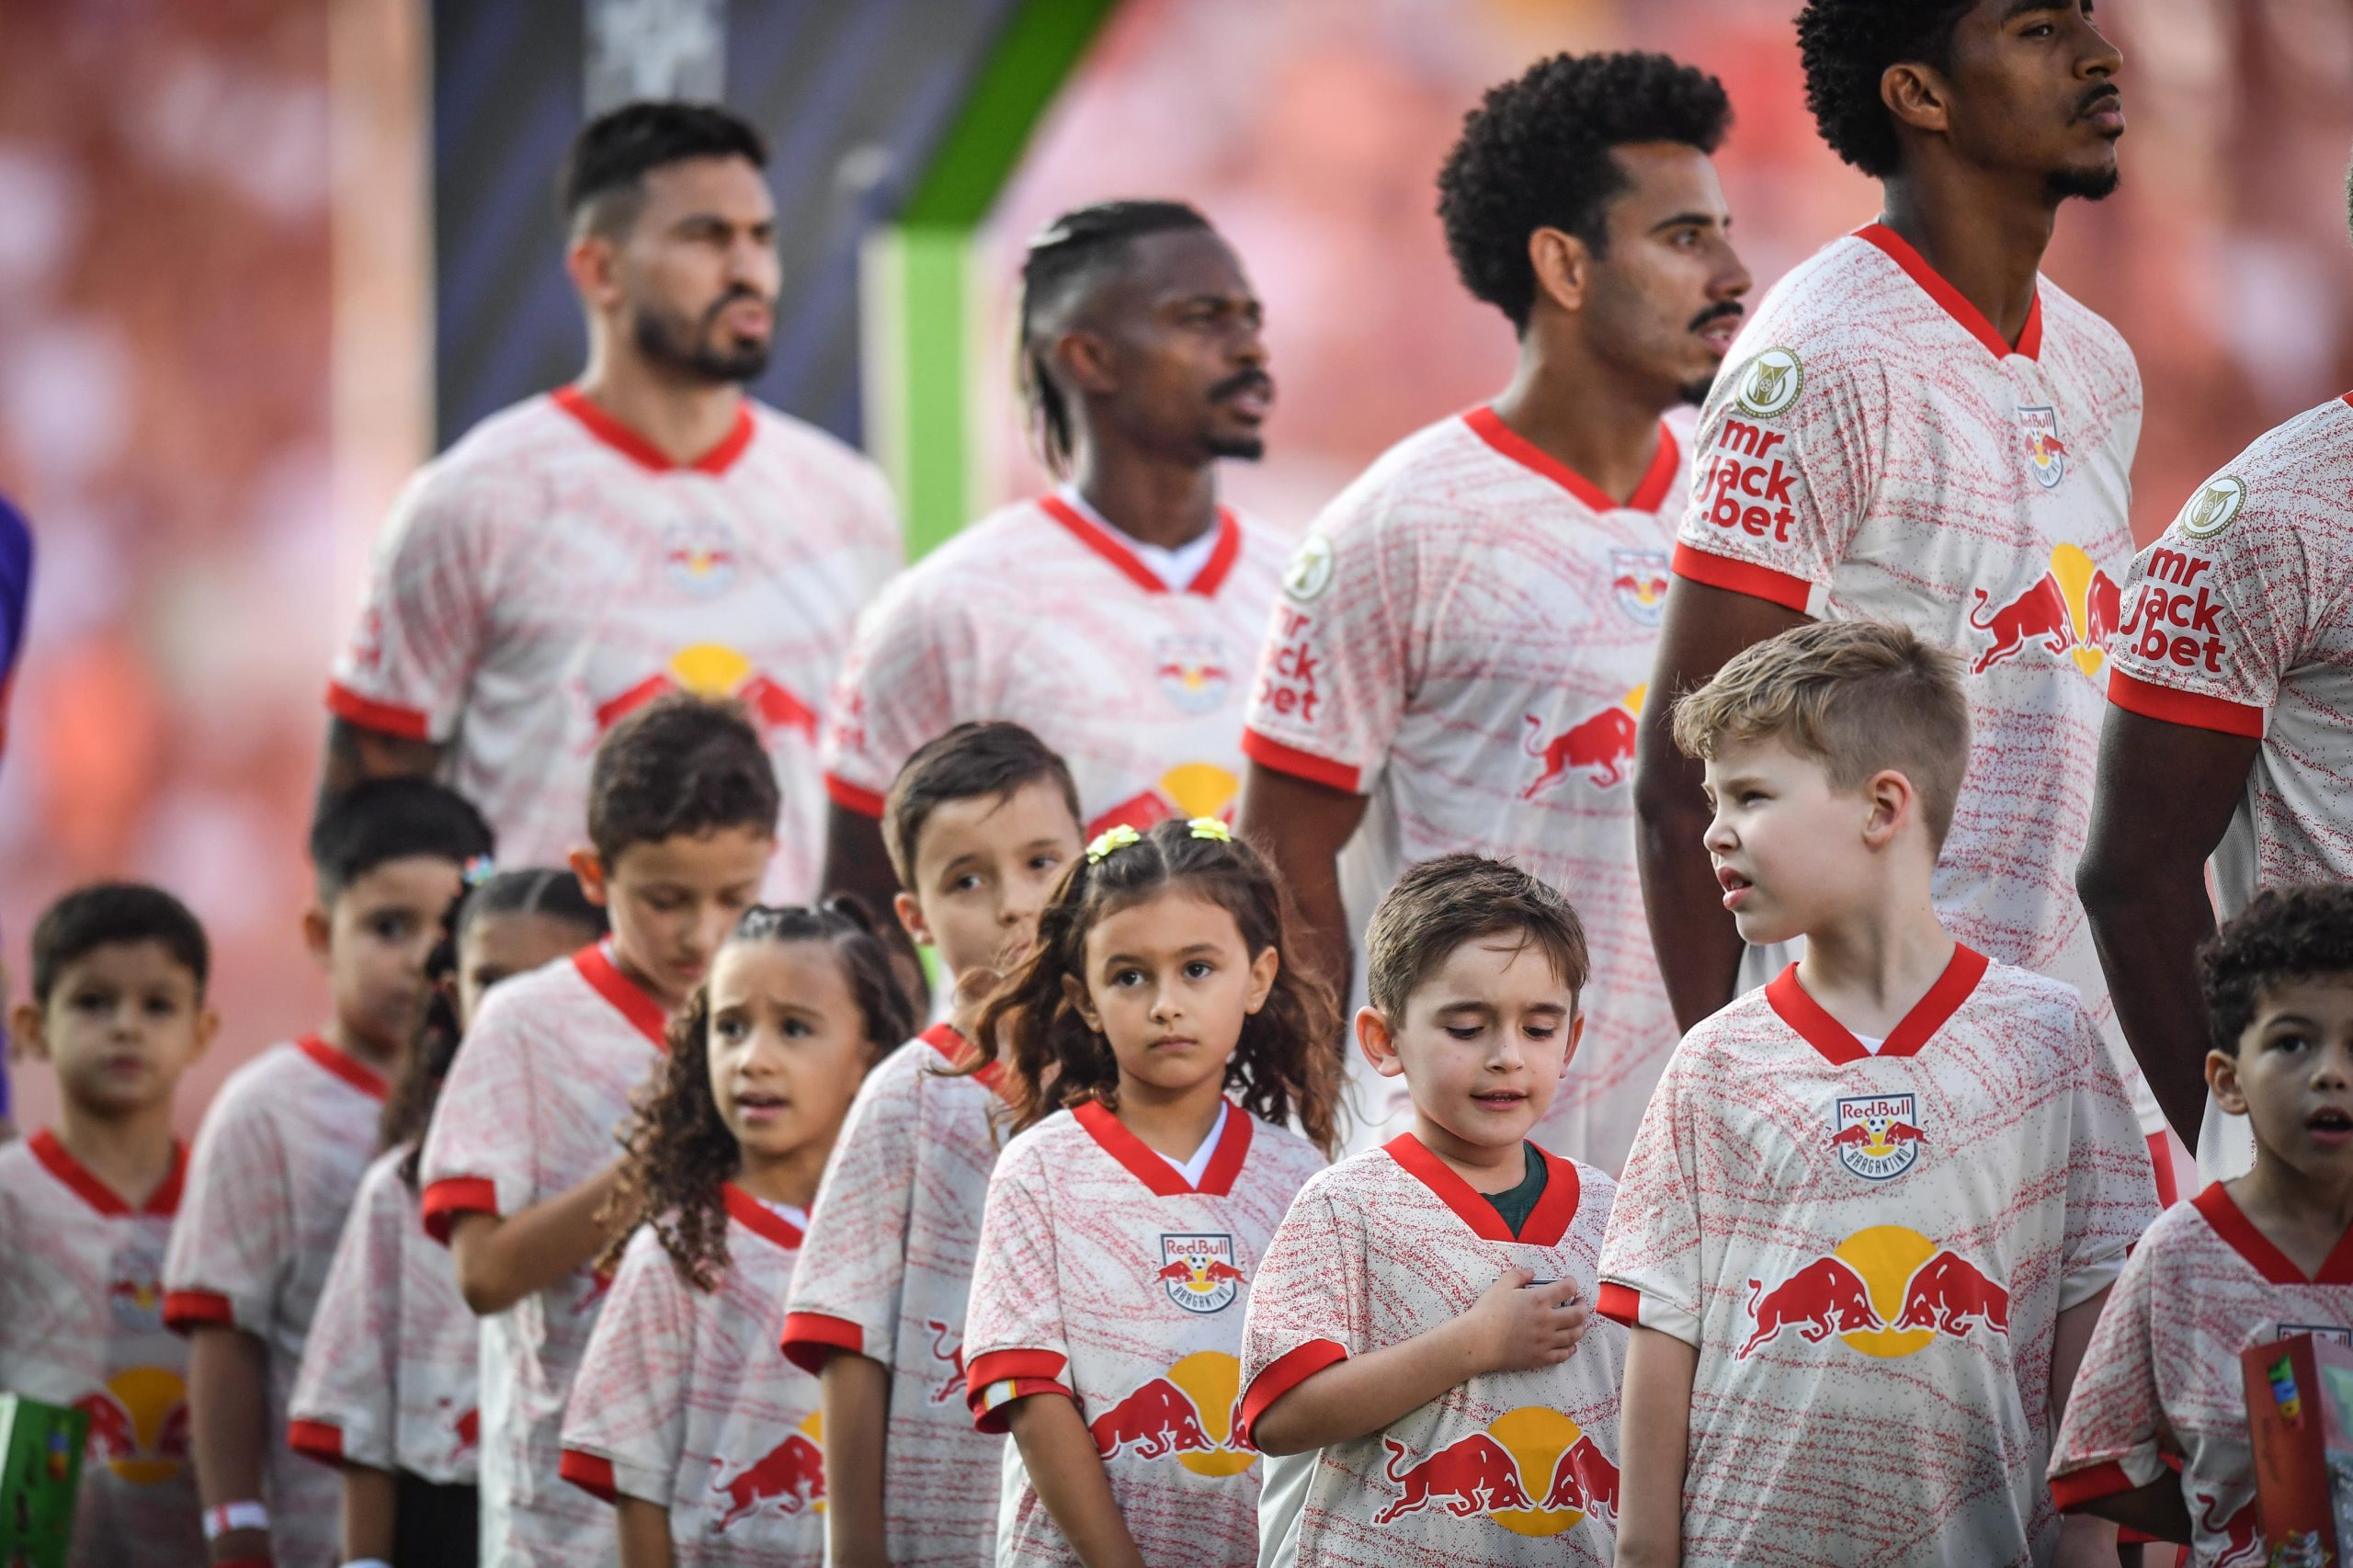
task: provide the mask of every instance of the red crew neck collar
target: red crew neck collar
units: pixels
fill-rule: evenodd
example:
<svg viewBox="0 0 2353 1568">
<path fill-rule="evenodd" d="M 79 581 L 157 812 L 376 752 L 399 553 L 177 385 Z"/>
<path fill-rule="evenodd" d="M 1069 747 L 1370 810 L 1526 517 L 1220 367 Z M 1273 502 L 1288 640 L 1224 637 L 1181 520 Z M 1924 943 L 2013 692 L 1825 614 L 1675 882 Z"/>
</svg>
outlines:
<svg viewBox="0 0 2353 1568">
<path fill-rule="evenodd" d="M 931 1046 L 949 1067 L 961 1067 L 971 1058 L 972 1051 L 969 1041 L 953 1025 L 943 1022 L 927 1028 L 919 1038 Z M 1001 1062 L 991 1062 L 982 1065 L 971 1076 L 1002 1097 L 1004 1094 L 1005 1067 Z"/>
<path fill-rule="evenodd" d="M 795 1251 L 802 1245 L 803 1231 L 732 1181 L 722 1184 L 722 1196 L 727 1213 L 736 1222 L 783 1250 Z"/>
<path fill-rule="evenodd" d="M 1050 494 L 1038 498 L 1039 507 L 1143 591 L 1156 595 L 1170 591 L 1168 585 L 1135 554 L 1127 541 L 1078 511 L 1058 495 Z M 1203 597 L 1213 597 L 1229 575 L 1242 548 L 1240 525 L 1229 510 L 1218 509 L 1218 539 L 1207 560 L 1182 591 Z"/>
<path fill-rule="evenodd" d="M 1807 994 L 1798 978 L 1796 963 L 1791 963 L 1766 987 L 1767 1000 L 1776 1013 L 1833 1065 L 1844 1065 L 1870 1058 L 1915 1056 L 1974 991 L 1989 966 L 1987 958 L 1959 943 L 1941 975 L 1888 1035 L 1876 1054 L 1865 1049 L 1856 1036 Z"/>
<path fill-rule="evenodd" d="M 168 1172 L 144 1203 L 136 1209 L 74 1156 L 51 1129 L 42 1128 L 27 1139 L 28 1152 L 51 1175 L 83 1199 L 96 1212 L 106 1219 L 139 1216 L 174 1218 L 184 1187 L 188 1155 L 186 1146 L 175 1139 Z"/>
<path fill-rule="evenodd" d="M 1934 301 L 1999 360 L 2014 353 L 2039 361 L 2043 319 L 2040 282 L 2016 346 L 2006 342 L 1982 312 L 1942 276 L 1902 236 L 1885 224 L 1875 222 L 1855 232 L 1855 236 L 1875 245 L 1899 266 Z"/>
<path fill-rule="evenodd" d="M 724 474 L 745 451 L 754 437 L 756 427 L 748 398 L 740 398 L 734 420 L 727 433 L 713 447 L 689 462 L 678 463 L 630 426 L 592 401 L 579 387 L 569 384 L 550 394 L 555 404 L 578 421 L 592 436 L 653 472 L 693 472 L 715 476 Z"/>
<path fill-rule="evenodd" d="M 380 1102 L 386 1098 L 389 1084 L 381 1073 L 350 1054 L 335 1048 L 320 1036 L 305 1036 L 295 1042 L 298 1048 L 315 1063 L 348 1085 Z"/>
<path fill-rule="evenodd" d="M 660 1002 L 620 971 L 605 940 L 580 949 L 574 956 L 574 967 L 585 982 L 625 1017 L 657 1051 L 666 1051 L 668 1014 Z"/>
<path fill-rule="evenodd" d="M 2207 1222 L 2268 1284 L 2295 1286 L 2353 1286 L 2353 1228 L 2339 1238 L 2316 1275 L 2309 1277 L 2244 1213 L 2221 1181 L 2206 1187 L 2191 1202 Z"/>
<path fill-rule="evenodd" d="M 1548 1168 L 1545 1188 L 1517 1234 L 1511 1233 L 1495 1207 L 1409 1131 L 1382 1146 L 1390 1157 L 1438 1198 L 1483 1241 L 1551 1246 L 1558 1244 L 1577 1214 L 1581 1200 L 1581 1182 L 1574 1164 L 1531 1143 Z"/>
<path fill-rule="evenodd" d="M 1253 1141 L 1252 1117 L 1229 1099 L 1223 1131 L 1198 1187 L 1190 1186 L 1166 1160 L 1125 1127 L 1109 1108 L 1094 1100 L 1073 1107 L 1074 1119 L 1110 1155 L 1159 1197 L 1177 1197 L 1196 1194 L 1217 1197 L 1229 1196 Z"/>
<path fill-rule="evenodd" d="M 1624 502 L 1614 499 L 1587 478 L 1564 465 L 1511 429 L 1491 405 L 1482 405 L 1462 415 L 1463 422 L 1485 443 L 1501 455 L 1563 487 L 1590 510 L 1599 513 L 1624 510 L 1654 514 L 1665 500 L 1680 462 L 1679 448 L 1672 430 L 1661 420 L 1658 443 L 1651 465 L 1631 494 Z"/>
</svg>

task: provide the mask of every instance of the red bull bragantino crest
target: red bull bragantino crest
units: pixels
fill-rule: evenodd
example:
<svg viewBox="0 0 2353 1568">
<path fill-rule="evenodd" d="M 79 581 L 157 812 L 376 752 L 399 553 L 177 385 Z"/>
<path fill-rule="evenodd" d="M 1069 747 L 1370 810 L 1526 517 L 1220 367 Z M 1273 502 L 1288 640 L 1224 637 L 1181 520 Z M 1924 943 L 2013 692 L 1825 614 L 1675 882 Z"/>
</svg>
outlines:
<svg viewBox="0 0 2353 1568">
<path fill-rule="evenodd" d="M 666 574 L 673 584 L 691 595 L 703 597 L 716 597 L 733 584 L 741 556 L 732 526 L 717 518 L 696 518 L 669 525 L 664 529 L 662 542 Z"/>
<path fill-rule="evenodd" d="M 1868 1180 L 1885 1182 L 1914 1167 L 1926 1135 L 1917 1124 L 1916 1096 L 1905 1094 L 1842 1097 L 1836 1102 L 1830 1142 L 1845 1167 Z"/>
<path fill-rule="evenodd" d="M 2059 435 L 2056 413 L 2052 407 L 2019 405 L 2017 412 L 2019 428 L 2025 438 L 2025 447 L 2031 472 L 2043 490 L 2054 489 L 2062 483 L 2066 472 L 2067 449 Z"/>
<path fill-rule="evenodd" d="M 1831 1251 L 1772 1283 L 1749 1279 L 1751 1332 L 1734 1354 L 1743 1360 L 1790 1333 L 1807 1345 L 1819 1345 L 1835 1335 L 1859 1353 L 1878 1358 L 1899 1358 L 1918 1352 L 1944 1335 L 1957 1338 L 2007 1334 L 2009 1293 L 2006 1286 L 1955 1252 L 1906 1227 L 1888 1225 L 1856 1232 Z"/>
<path fill-rule="evenodd" d="M 1661 624 L 1665 599 L 1670 579 L 1669 558 L 1664 551 L 1610 550 L 1611 590 L 1618 608 L 1637 624 L 1654 628 Z"/>
<path fill-rule="evenodd" d="M 1391 1437 L 1381 1439 L 1387 1457 L 1382 1476 L 1399 1491 L 1370 1520 L 1376 1526 L 1391 1526 L 1423 1510 L 1437 1509 L 1460 1519 L 1483 1516 L 1515 1534 L 1541 1538 L 1564 1532 L 1591 1514 L 1615 1524 L 1618 1508 L 1620 1471 L 1616 1463 L 1573 1420 L 1556 1411 L 1529 1405 L 1508 1412 L 1482 1431 L 1467 1434 L 1417 1459 L 1409 1446 Z"/>
<path fill-rule="evenodd" d="M 1203 1314 L 1218 1312 L 1232 1304 L 1245 1276 L 1235 1265 L 1234 1249 L 1231 1234 L 1165 1234 L 1160 1237 L 1164 1262 L 1155 1278 L 1172 1301 L 1188 1312 Z"/>
</svg>

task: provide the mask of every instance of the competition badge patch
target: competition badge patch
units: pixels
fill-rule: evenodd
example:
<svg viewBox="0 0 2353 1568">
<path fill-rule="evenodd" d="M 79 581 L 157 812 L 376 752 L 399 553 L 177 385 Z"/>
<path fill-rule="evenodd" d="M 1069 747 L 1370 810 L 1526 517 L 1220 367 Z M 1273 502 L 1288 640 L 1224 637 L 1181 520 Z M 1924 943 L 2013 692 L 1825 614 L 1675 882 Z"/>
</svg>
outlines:
<svg viewBox="0 0 2353 1568">
<path fill-rule="evenodd" d="M 1774 347 L 1761 351 L 1743 368 L 1735 396 L 1736 404 L 1745 412 L 1756 417 L 1771 417 L 1788 409 L 1797 399 L 1803 384 L 1801 359 L 1787 347 Z"/>
</svg>

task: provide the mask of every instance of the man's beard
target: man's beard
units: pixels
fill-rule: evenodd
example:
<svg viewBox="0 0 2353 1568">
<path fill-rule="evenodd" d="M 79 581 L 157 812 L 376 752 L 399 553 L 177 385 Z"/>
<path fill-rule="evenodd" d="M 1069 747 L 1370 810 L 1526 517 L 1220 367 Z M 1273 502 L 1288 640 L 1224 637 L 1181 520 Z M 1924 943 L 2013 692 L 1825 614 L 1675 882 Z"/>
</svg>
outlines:
<svg viewBox="0 0 2353 1568">
<path fill-rule="evenodd" d="M 1255 434 L 1245 435 L 1212 435 L 1208 439 L 1208 449 L 1211 457 L 1219 459 L 1232 459 L 1255 461 L 1264 458 L 1265 443 L 1263 437 Z"/>
<path fill-rule="evenodd" d="M 2053 202 L 2073 198 L 2097 201 L 2106 199 L 2118 188 L 2120 179 L 2120 168 L 2113 165 L 2102 169 L 2063 169 L 2053 171 L 2046 177 L 2046 191 Z"/>
<path fill-rule="evenodd" d="M 732 350 L 722 350 L 711 344 L 711 332 L 718 317 L 727 307 L 748 296 L 733 292 L 719 299 L 705 314 L 698 331 L 652 307 L 640 307 L 633 321 L 636 347 L 649 361 L 706 381 L 736 384 L 756 380 L 766 369 L 771 353 L 769 341 L 750 342 Z"/>
</svg>

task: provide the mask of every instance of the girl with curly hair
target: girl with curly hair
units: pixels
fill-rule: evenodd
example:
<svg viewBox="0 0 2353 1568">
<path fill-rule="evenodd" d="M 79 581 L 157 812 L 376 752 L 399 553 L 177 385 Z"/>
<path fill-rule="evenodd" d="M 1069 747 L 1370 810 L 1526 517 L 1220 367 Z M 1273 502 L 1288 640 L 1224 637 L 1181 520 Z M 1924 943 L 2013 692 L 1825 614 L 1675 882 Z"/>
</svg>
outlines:
<svg viewBox="0 0 2353 1568">
<path fill-rule="evenodd" d="M 966 1335 L 967 1395 L 983 1429 L 1011 1432 L 997 1559 L 1027 1563 L 1255 1561 L 1260 1458 L 1236 1433 L 1242 1324 L 1252 1275 L 1295 1193 L 1324 1164 L 1336 1139 L 1337 1017 L 1328 990 L 1291 963 L 1285 894 L 1265 860 L 1212 818 L 1104 833 L 1058 885 L 1029 957 L 990 998 L 974 1030 L 982 1062 L 1001 1061 L 1015 1131 L 990 1181 Z"/>
<path fill-rule="evenodd" d="M 611 1204 L 600 1218 L 617 1237 L 599 1265 L 615 1272 L 564 1414 L 561 1474 L 615 1506 L 621 1568 L 710 1563 L 820 1564 L 824 1552 L 818 1381 L 781 1358 L 775 1341 L 810 1205 L 844 1117 L 866 1072 L 913 1027 L 888 951 L 857 902 L 839 898 L 821 907 L 751 908 L 715 955 L 706 982 L 671 1028 L 667 1053 L 639 1105 Z"/>
</svg>

